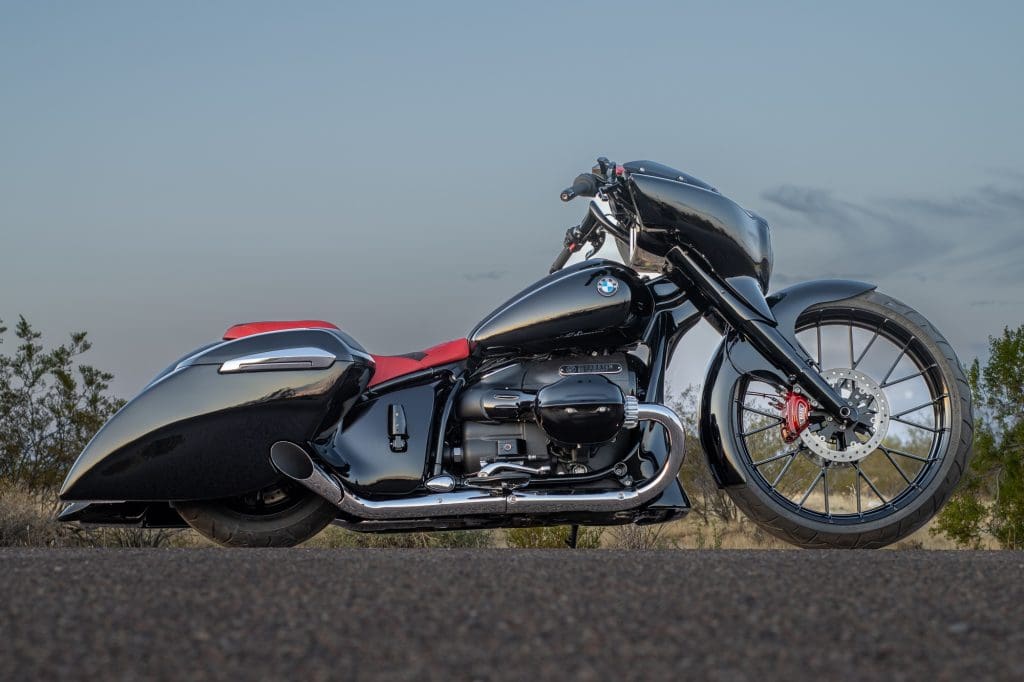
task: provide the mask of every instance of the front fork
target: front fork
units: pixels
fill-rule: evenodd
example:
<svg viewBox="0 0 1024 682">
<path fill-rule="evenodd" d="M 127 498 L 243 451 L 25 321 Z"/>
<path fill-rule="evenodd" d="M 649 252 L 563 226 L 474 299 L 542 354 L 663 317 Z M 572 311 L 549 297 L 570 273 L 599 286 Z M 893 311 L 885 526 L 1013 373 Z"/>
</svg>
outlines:
<svg viewBox="0 0 1024 682">
<path fill-rule="evenodd" d="M 688 252 L 676 246 L 667 255 L 668 264 L 666 274 L 680 286 L 689 288 L 696 294 L 695 303 L 707 312 L 714 311 L 730 326 L 746 337 L 757 350 L 780 369 L 788 377 L 791 387 L 795 385 L 820 404 L 825 411 L 843 423 L 859 423 L 863 417 L 820 374 L 807 358 L 779 331 L 765 301 L 747 301 L 731 288 L 712 278 Z M 746 296 L 761 295 L 761 291 L 747 287 Z"/>
</svg>

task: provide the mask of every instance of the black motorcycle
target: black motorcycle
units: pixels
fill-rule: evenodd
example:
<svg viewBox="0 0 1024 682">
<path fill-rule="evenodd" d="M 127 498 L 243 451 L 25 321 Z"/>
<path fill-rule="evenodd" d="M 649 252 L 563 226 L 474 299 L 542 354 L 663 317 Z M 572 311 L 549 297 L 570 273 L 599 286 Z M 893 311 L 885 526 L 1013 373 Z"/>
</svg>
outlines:
<svg viewBox="0 0 1024 682">
<path fill-rule="evenodd" d="M 685 425 L 665 403 L 665 368 L 685 334 L 703 318 L 724 336 L 708 367 L 699 409 L 699 440 L 714 478 L 743 512 L 770 533 L 802 547 L 881 547 L 919 529 L 946 502 L 967 464 L 972 440 L 971 394 L 954 350 L 921 314 L 863 282 L 839 280 L 807 281 L 767 295 L 773 262 L 768 223 L 693 176 L 647 160 L 618 165 L 603 158 L 560 196 L 592 198 L 583 223 L 570 229 L 550 275 L 503 303 L 463 338 L 402 356 L 373 356 L 331 323 L 314 320 L 242 324 L 169 366 L 104 426 L 80 455 L 63 484 L 61 521 L 193 528 L 218 544 L 237 546 L 289 546 L 305 541 L 332 522 L 359 532 L 660 523 L 681 517 L 691 508 L 678 477 L 684 454 Z M 610 234 L 627 263 L 589 259 L 563 269 L 570 255 L 588 246 L 596 250 Z"/>
</svg>

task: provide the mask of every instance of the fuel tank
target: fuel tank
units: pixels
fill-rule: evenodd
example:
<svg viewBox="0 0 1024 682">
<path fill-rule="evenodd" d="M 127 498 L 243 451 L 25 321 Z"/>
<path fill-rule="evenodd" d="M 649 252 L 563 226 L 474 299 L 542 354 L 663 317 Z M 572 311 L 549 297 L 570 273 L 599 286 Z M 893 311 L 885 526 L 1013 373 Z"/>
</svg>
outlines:
<svg viewBox="0 0 1024 682">
<path fill-rule="evenodd" d="M 643 280 L 632 270 L 612 261 L 597 260 L 584 262 L 549 275 L 517 294 L 490 314 L 471 331 L 468 338 L 477 353 L 490 354 L 615 347 L 638 340 L 653 311 L 653 297 Z"/>
</svg>

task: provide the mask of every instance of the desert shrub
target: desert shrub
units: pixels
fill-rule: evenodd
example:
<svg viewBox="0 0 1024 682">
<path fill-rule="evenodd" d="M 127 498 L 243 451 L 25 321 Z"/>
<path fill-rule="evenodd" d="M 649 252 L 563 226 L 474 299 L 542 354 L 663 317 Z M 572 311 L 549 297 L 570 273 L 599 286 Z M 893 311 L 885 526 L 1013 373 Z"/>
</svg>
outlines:
<svg viewBox="0 0 1024 682">
<path fill-rule="evenodd" d="M 1003 335 L 989 338 L 989 357 L 983 367 L 976 359 L 967 373 L 976 405 L 974 456 L 961 484 L 951 501 L 941 512 L 933 532 L 944 535 L 962 546 L 979 547 L 987 533 L 1004 548 L 1024 549 L 1024 325 L 1015 329 L 1004 329 Z"/>
<path fill-rule="evenodd" d="M 486 530 L 460 530 L 435 532 L 393 533 L 359 533 L 334 526 L 330 526 L 302 546 L 316 548 L 484 548 L 493 547 L 493 532 Z"/>
<path fill-rule="evenodd" d="M 38 496 L 31 493 L 22 486 L 6 481 L 0 483 L 0 547 L 51 546 L 62 544 L 63 533 L 59 523 L 40 500 Z"/>
<path fill-rule="evenodd" d="M 568 548 L 568 541 L 570 533 L 570 526 L 552 526 L 550 527 L 532 527 L 508 529 L 505 533 L 505 540 L 507 545 L 512 548 L 523 549 L 535 549 L 544 548 L 549 549 Z M 601 547 L 602 528 L 584 526 L 579 528 L 577 540 L 577 548 L 584 549 L 593 549 Z"/>
<path fill-rule="evenodd" d="M 642 525 L 629 524 L 618 526 L 613 526 L 605 529 L 604 540 L 604 546 L 617 549 L 636 550 L 663 549 L 675 548 L 679 546 L 668 533 L 670 525 L 666 524 Z"/>
<path fill-rule="evenodd" d="M 686 433 L 685 450 L 685 458 L 678 477 L 692 504 L 691 519 L 695 518 L 706 524 L 716 521 L 727 523 L 736 521 L 739 517 L 740 513 L 724 491 L 719 488 L 708 466 L 699 441 L 698 432 L 698 412 L 699 387 L 690 385 L 671 402 L 672 409 L 681 417 Z"/>
<path fill-rule="evenodd" d="M 194 541 L 192 532 L 169 529 L 145 529 L 133 527 L 118 527 L 102 528 L 60 523 L 56 519 L 54 500 L 57 494 L 53 491 L 33 491 L 23 484 L 7 482 L 0 483 L 0 547 L 154 547 L 189 544 Z"/>
<path fill-rule="evenodd" d="M 0 354 L 0 478 L 27 486 L 33 490 L 45 491 L 56 488 L 90 438 L 123 403 L 109 394 L 108 390 L 112 375 L 79 362 L 80 356 L 92 347 L 84 331 L 71 334 L 69 341 L 47 351 L 41 344 L 41 335 L 21 316 L 14 330 L 18 343 L 12 355 Z M 0 324 L 0 335 L 8 331 Z"/>
</svg>

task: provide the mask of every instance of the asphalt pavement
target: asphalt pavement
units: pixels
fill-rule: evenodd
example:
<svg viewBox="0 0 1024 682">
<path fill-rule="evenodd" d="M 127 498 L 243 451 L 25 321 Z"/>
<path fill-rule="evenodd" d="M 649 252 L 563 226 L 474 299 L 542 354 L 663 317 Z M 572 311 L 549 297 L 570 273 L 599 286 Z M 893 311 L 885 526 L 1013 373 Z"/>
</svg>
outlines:
<svg viewBox="0 0 1024 682">
<path fill-rule="evenodd" d="M 475 680 L 503 679 L 606 680 L 939 680 L 1024 679 L 1024 552 L 835 551 L 611 551 L 431 550 L 7 549 L 0 552 L 0 680 Z"/>
</svg>

